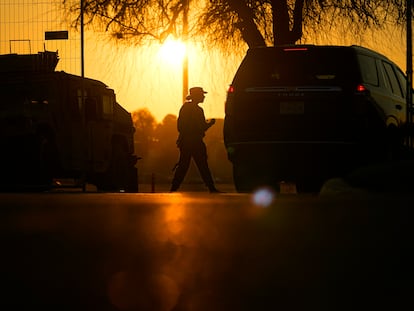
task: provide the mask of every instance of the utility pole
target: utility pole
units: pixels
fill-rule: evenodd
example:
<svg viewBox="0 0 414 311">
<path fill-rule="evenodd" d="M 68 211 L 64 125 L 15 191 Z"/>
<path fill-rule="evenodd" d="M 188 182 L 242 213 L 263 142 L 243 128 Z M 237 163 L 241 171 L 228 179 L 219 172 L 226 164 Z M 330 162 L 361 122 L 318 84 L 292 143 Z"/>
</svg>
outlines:
<svg viewBox="0 0 414 311">
<path fill-rule="evenodd" d="M 183 90 L 182 88 L 183 94 L 183 103 L 186 99 L 186 98 L 188 91 L 188 38 L 188 18 L 189 4 L 189 0 L 184 0 L 183 3 L 183 22 L 182 39 L 185 46 L 185 52 L 183 60 L 183 86 L 182 84 Z"/>
<path fill-rule="evenodd" d="M 81 49 L 81 74 L 82 80 L 84 77 L 84 0 L 80 0 L 80 25 L 81 43 L 80 41 Z"/>
<path fill-rule="evenodd" d="M 80 21 L 81 43 L 80 41 L 81 49 L 81 106 L 82 125 L 86 130 L 86 121 L 85 110 L 86 112 L 85 102 L 84 67 L 84 0 L 80 0 Z M 82 166 L 82 170 L 83 170 L 81 179 L 81 183 L 82 191 L 86 193 L 86 175 L 87 167 L 88 163 L 87 158 L 88 151 L 86 137 L 84 137 L 81 145 L 84 151 L 84 160 Z"/>
<path fill-rule="evenodd" d="M 407 92 L 406 100 L 407 98 L 406 108 L 407 112 L 406 114 L 407 118 L 408 138 L 407 136 L 408 141 L 408 145 L 410 149 L 413 147 L 413 139 L 412 135 L 413 119 L 412 121 L 413 113 L 412 101 L 413 97 L 412 90 L 413 84 L 412 77 L 413 79 L 412 58 L 412 0 L 406 0 L 407 11 L 407 15 L 406 36 L 407 34 L 406 43 L 406 50 L 407 48 L 406 55 L 407 53 L 406 64 L 407 86 L 406 88 Z"/>
</svg>

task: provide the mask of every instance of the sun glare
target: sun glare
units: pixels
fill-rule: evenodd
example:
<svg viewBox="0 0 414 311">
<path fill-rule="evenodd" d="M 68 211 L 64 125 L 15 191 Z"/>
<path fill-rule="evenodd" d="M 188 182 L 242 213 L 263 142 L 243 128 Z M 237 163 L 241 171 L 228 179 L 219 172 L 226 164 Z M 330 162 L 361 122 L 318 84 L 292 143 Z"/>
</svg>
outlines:
<svg viewBox="0 0 414 311">
<path fill-rule="evenodd" d="M 160 48 L 159 53 L 159 57 L 164 61 L 172 65 L 177 65 L 182 63 L 184 57 L 186 52 L 186 48 L 185 44 L 181 41 L 176 39 L 168 38 L 162 45 Z"/>
</svg>

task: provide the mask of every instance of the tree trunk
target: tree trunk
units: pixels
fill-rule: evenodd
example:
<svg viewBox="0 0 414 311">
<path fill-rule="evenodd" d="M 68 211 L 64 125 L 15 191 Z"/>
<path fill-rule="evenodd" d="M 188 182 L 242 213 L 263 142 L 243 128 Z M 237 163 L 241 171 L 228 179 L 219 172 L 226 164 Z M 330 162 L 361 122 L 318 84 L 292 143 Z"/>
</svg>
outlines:
<svg viewBox="0 0 414 311">
<path fill-rule="evenodd" d="M 293 22 L 292 29 L 290 29 L 290 21 L 287 0 L 271 0 L 272 7 L 273 25 L 273 29 L 274 45 L 293 44 L 297 41 L 302 37 L 302 26 L 303 18 L 302 14 L 303 12 L 304 0 L 296 0 L 293 15 Z"/>
<path fill-rule="evenodd" d="M 254 21 L 254 16 L 252 10 L 246 5 L 245 1 L 235 0 L 227 0 L 230 7 L 233 11 L 237 13 L 241 21 L 238 26 L 242 34 L 243 38 L 250 48 L 260 46 L 266 46 L 265 40 L 260 32 L 257 27 Z"/>
</svg>

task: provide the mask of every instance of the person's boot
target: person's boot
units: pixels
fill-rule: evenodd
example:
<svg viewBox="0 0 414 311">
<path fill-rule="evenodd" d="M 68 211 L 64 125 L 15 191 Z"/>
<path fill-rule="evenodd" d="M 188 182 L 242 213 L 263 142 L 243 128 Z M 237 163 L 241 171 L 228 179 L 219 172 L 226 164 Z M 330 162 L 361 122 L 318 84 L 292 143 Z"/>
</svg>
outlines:
<svg viewBox="0 0 414 311">
<path fill-rule="evenodd" d="M 223 193 L 223 192 L 219 190 L 214 186 L 210 186 L 209 188 L 209 192 L 212 193 Z"/>
<path fill-rule="evenodd" d="M 180 186 L 174 185 L 172 185 L 170 189 L 170 192 L 177 192 L 177 191 L 179 187 Z"/>
</svg>

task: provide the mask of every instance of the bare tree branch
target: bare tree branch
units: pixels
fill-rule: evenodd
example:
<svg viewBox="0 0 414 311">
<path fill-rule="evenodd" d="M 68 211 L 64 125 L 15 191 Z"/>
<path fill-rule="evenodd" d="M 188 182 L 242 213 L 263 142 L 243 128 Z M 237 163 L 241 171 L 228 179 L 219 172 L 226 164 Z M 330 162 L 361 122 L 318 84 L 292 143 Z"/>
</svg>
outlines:
<svg viewBox="0 0 414 311">
<path fill-rule="evenodd" d="M 380 28 L 390 23 L 403 25 L 406 14 L 406 0 L 400 0 L 219 0 L 189 0 L 191 24 L 189 36 L 194 39 L 199 38 L 205 45 L 217 47 L 221 47 L 226 50 L 246 44 L 250 47 L 254 46 L 278 44 L 293 44 L 302 38 L 304 31 L 317 31 L 321 28 L 346 28 L 349 33 L 358 33 L 360 29 L 369 28 Z M 128 44 L 143 44 L 149 40 L 157 40 L 162 41 L 169 35 L 180 36 L 182 32 L 183 1 L 177 0 L 84 0 L 85 25 L 92 27 L 97 27 L 111 34 L 118 40 L 128 40 Z M 79 25 L 80 21 L 79 17 L 80 9 L 78 0 L 63 0 L 64 6 L 73 14 L 71 19 L 75 27 Z"/>
</svg>

